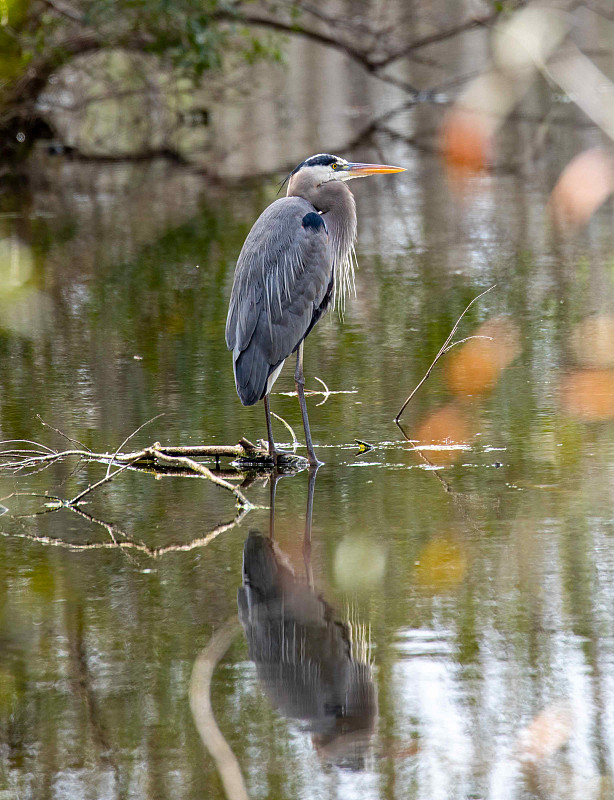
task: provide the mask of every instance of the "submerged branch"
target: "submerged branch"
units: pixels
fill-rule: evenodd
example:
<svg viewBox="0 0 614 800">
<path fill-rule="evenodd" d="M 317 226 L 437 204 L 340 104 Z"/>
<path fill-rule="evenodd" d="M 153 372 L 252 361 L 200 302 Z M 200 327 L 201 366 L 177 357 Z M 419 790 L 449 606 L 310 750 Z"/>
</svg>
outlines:
<svg viewBox="0 0 614 800">
<path fill-rule="evenodd" d="M 219 773 L 228 800 L 249 800 L 244 778 L 237 758 L 218 726 L 213 711 L 211 700 L 211 686 L 214 670 L 240 631 L 240 625 L 235 615 L 214 632 L 208 644 L 195 661 L 190 682 L 190 706 L 194 721 L 204 746 L 211 756 Z"/>
</svg>

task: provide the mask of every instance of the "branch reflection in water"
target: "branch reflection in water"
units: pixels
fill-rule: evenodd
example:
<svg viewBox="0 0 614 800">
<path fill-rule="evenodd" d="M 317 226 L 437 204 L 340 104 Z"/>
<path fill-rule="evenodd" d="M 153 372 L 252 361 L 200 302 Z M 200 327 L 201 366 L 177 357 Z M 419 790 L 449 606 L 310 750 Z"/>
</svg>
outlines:
<svg viewBox="0 0 614 800">
<path fill-rule="evenodd" d="M 255 663 L 258 680 L 271 703 L 284 716 L 299 723 L 310 734 L 317 753 L 323 761 L 355 771 L 365 768 L 378 715 L 377 691 L 373 676 L 365 628 L 340 619 L 335 611 L 315 589 L 311 566 L 311 529 L 313 501 L 317 469 L 310 470 L 303 551 L 305 578 L 299 577 L 275 541 L 274 532 L 274 509 L 277 475 L 271 477 L 271 507 L 269 536 L 250 529 L 243 552 L 243 585 L 238 591 L 239 617 L 247 639 L 250 659 Z"/>
</svg>

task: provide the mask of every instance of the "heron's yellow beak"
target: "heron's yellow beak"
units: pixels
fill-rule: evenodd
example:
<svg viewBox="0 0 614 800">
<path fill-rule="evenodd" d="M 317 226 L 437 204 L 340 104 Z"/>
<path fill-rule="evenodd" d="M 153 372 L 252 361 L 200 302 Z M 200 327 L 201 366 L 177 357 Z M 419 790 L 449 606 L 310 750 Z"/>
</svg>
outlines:
<svg viewBox="0 0 614 800">
<path fill-rule="evenodd" d="M 349 162 L 347 172 L 353 177 L 358 177 L 376 174 L 396 173 L 406 171 L 406 168 L 386 165 L 361 163 L 355 163 Z"/>
</svg>

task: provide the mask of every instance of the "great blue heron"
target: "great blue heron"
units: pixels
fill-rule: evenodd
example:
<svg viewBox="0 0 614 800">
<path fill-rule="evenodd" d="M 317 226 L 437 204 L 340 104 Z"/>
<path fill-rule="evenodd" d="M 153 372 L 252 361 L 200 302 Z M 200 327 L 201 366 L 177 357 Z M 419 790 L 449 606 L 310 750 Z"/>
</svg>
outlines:
<svg viewBox="0 0 614 800">
<path fill-rule="evenodd" d="M 311 438 L 304 392 L 303 343 L 306 336 L 335 299 L 340 302 L 353 282 L 357 222 L 354 198 L 345 183 L 350 179 L 376 174 L 402 172 L 405 168 L 375 164 L 353 163 L 334 155 L 318 154 L 308 158 L 296 167 L 289 176 L 287 196 L 272 203 L 259 217 L 247 237 L 237 261 L 226 326 L 226 344 L 233 353 L 235 380 L 238 394 L 243 405 L 252 405 L 262 399 L 265 407 L 269 452 L 276 465 L 281 452 L 274 445 L 268 395 L 283 366 L 285 359 L 293 352 L 297 353 L 295 380 L 301 410 L 310 465 L 318 465 Z"/>
</svg>

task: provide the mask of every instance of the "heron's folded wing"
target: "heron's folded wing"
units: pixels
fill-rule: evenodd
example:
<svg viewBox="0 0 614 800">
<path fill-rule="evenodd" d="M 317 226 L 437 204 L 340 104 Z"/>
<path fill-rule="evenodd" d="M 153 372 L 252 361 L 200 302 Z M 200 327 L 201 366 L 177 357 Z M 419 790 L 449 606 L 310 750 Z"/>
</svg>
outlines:
<svg viewBox="0 0 614 800">
<path fill-rule="evenodd" d="M 262 397 L 268 375 L 298 346 L 319 314 L 332 286 L 332 267 L 326 227 L 322 219 L 308 202 L 300 197 L 279 199 L 265 210 L 248 235 L 237 263 L 226 327 L 226 343 L 234 353 L 237 387 L 241 399 L 249 404 Z"/>
</svg>

